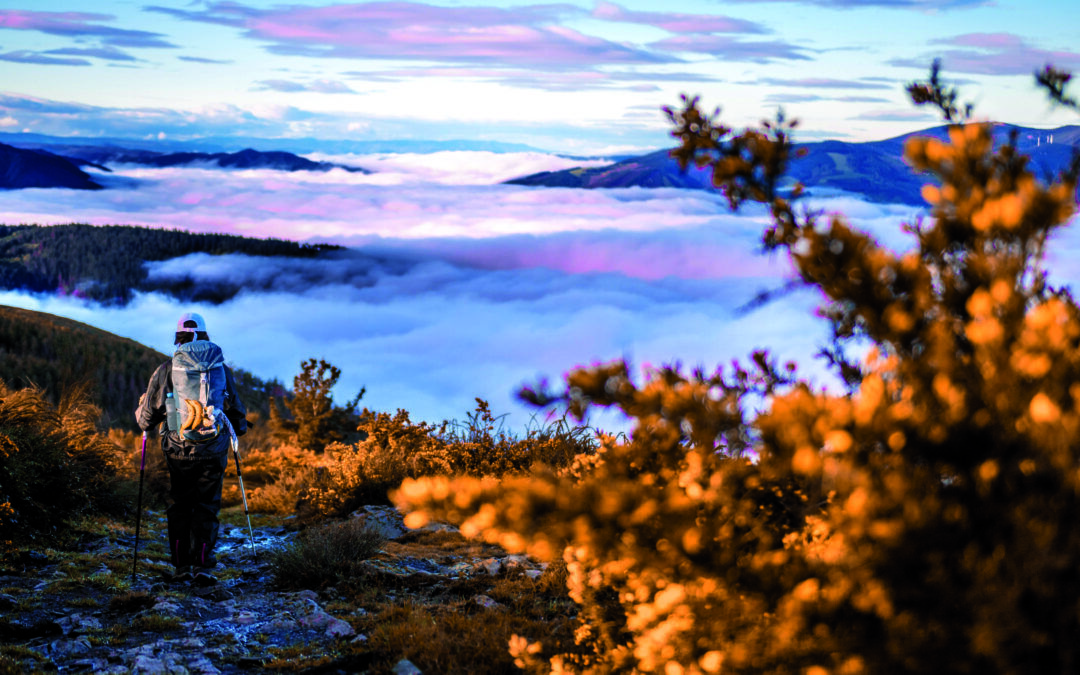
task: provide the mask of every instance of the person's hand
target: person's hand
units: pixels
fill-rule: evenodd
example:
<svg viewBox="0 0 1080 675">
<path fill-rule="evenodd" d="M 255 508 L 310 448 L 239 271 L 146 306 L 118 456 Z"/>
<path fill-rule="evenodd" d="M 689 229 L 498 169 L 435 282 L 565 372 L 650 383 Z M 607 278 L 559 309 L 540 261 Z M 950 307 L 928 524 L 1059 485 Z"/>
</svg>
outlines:
<svg viewBox="0 0 1080 675">
<path fill-rule="evenodd" d="M 146 394 L 144 393 L 140 395 L 139 404 L 138 404 L 140 408 L 143 407 L 146 396 Z"/>
</svg>

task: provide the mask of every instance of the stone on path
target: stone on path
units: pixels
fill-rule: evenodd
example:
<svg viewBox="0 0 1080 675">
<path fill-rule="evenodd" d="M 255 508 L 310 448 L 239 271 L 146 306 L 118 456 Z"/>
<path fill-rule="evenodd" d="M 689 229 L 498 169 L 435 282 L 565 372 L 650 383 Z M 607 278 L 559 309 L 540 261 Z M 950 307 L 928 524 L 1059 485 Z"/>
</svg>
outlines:
<svg viewBox="0 0 1080 675">
<path fill-rule="evenodd" d="M 406 659 L 401 659 L 394 667 L 392 672 L 396 675 L 423 675 L 421 670 L 408 660 Z"/>
</svg>

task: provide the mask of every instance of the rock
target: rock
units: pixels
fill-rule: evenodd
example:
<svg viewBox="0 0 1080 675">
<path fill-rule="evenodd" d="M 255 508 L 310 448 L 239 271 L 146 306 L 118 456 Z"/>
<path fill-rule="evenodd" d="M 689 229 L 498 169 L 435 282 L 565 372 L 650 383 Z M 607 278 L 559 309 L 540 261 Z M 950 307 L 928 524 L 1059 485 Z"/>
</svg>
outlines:
<svg viewBox="0 0 1080 675">
<path fill-rule="evenodd" d="M 81 638 L 57 640 L 51 643 L 48 648 L 49 655 L 54 659 L 61 658 L 59 659 L 67 658 L 89 652 L 91 648 L 88 638 L 80 637 Z"/>
<path fill-rule="evenodd" d="M 98 630 L 102 628 L 100 620 L 92 616 L 84 616 L 77 613 L 69 616 L 59 618 L 55 622 L 60 628 L 62 633 L 66 636 L 73 633 L 79 633 L 86 632 L 90 630 Z"/>
<path fill-rule="evenodd" d="M 379 533 L 387 539 L 397 539 L 410 531 L 405 527 L 402 515 L 395 507 L 368 505 L 355 512 L 351 515 L 359 519 L 367 527 Z"/>
<path fill-rule="evenodd" d="M 356 634 L 351 625 L 344 621 L 336 618 L 327 613 L 313 601 L 309 601 L 314 607 L 312 612 L 298 621 L 301 626 L 314 629 L 323 630 L 327 636 L 337 639 L 351 637 Z"/>
<path fill-rule="evenodd" d="M 477 595 L 472 598 L 473 602 L 478 605 L 487 609 L 495 608 L 499 606 L 498 602 L 486 595 Z"/>
<path fill-rule="evenodd" d="M 351 637 L 356 635 L 356 632 L 349 623 L 339 619 L 334 618 L 326 627 L 325 634 L 329 637 L 337 639 L 342 639 Z"/>
<path fill-rule="evenodd" d="M 106 673 L 110 671 L 110 665 L 108 660 L 103 658 L 90 658 L 74 661 L 71 665 L 80 672 Z M 125 668 L 122 672 L 126 672 Z"/>
<path fill-rule="evenodd" d="M 203 653 L 205 642 L 197 637 L 178 640 L 163 639 L 124 652 L 124 660 L 131 663 L 131 673 L 143 675 L 184 675 L 188 674 L 207 675 L 219 675 L 221 671 L 213 664 L 208 655 Z"/>
<path fill-rule="evenodd" d="M 407 659 L 401 659 L 394 667 L 392 671 L 395 675 L 422 675 L 422 671 Z"/>
<path fill-rule="evenodd" d="M 191 593 L 198 597 L 214 601 L 225 601 L 234 598 L 233 594 L 225 588 L 218 586 L 209 586 L 211 587 L 192 588 Z"/>
<path fill-rule="evenodd" d="M 477 564 L 476 569 L 477 573 L 484 573 L 491 576 L 495 576 L 499 574 L 502 569 L 502 563 L 496 558 L 489 558 Z"/>
<path fill-rule="evenodd" d="M 526 555 L 510 555 L 504 559 L 504 566 L 508 569 L 524 569 L 529 568 L 533 565 Z"/>
<path fill-rule="evenodd" d="M 460 531 L 458 527 L 449 523 L 433 522 L 425 525 L 413 531 L 415 532 L 436 533 L 448 532 L 449 533 L 459 533 Z"/>
<path fill-rule="evenodd" d="M 176 615 L 180 612 L 181 606 L 175 603 L 165 599 L 164 599 L 157 602 L 149 611 L 162 614 Z"/>
</svg>

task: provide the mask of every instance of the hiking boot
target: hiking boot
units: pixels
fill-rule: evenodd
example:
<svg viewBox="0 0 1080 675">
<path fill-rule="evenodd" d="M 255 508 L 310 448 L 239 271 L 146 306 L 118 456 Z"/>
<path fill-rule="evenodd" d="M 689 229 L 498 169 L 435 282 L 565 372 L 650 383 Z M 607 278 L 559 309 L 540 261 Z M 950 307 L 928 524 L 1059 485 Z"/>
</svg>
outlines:
<svg viewBox="0 0 1080 675">
<path fill-rule="evenodd" d="M 193 578 L 190 567 L 177 567 L 175 571 L 169 580 L 175 583 L 179 583 L 191 581 Z"/>
<path fill-rule="evenodd" d="M 192 581 L 193 585 L 205 587 L 216 585 L 218 581 L 214 576 L 204 569 L 196 571 Z"/>
</svg>

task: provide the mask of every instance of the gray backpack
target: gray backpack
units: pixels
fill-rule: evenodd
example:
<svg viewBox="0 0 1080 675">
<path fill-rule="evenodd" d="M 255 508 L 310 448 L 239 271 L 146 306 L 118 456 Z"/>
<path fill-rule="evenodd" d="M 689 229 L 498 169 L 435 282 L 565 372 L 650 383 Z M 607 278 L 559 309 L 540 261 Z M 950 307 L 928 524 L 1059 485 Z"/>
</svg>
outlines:
<svg viewBox="0 0 1080 675">
<path fill-rule="evenodd" d="M 196 443 L 204 443 L 217 437 L 228 423 L 223 410 L 226 387 L 223 352 L 216 344 L 205 340 L 197 340 L 179 346 L 173 356 L 171 377 L 173 392 L 167 395 L 167 419 L 168 429 L 177 433 L 185 440 Z"/>
</svg>

